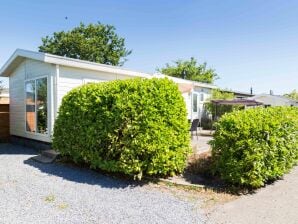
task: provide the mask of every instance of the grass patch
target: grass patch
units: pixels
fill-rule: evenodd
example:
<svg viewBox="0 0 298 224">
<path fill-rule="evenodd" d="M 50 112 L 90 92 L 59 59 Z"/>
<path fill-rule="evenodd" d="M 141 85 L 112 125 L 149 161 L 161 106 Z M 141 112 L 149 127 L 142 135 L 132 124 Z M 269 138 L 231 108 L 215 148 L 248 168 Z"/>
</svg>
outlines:
<svg viewBox="0 0 298 224">
<path fill-rule="evenodd" d="M 59 204 L 58 207 L 59 209 L 63 210 L 68 208 L 70 206 L 68 204 L 63 202 L 64 203 Z"/>
<path fill-rule="evenodd" d="M 56 197 L 55 199 L 55 195 L 51 194 L 47 196 L 46 196 L 44 200 L 45 200 L 45 202 L 51 203 L 55 201 Z"/>
</svg>

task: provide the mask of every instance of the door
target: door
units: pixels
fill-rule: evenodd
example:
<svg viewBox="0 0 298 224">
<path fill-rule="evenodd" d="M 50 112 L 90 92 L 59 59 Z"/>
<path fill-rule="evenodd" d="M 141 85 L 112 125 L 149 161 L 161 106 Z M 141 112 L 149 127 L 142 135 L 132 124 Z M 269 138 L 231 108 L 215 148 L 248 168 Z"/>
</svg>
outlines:
<svg viewBox="0 0 298 224">
<path fill-rule="evenodd" d="M 192 95 L 192 120 L 198 118 L 199 118 L 199 98 L 198 93 L 193 92 Z"/>
</svg>

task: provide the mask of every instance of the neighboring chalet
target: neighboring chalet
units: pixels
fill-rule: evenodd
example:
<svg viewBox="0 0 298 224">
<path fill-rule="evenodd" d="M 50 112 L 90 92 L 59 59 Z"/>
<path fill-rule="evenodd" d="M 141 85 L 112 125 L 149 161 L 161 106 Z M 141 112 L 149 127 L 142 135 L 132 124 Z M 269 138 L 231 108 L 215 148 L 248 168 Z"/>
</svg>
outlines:
<svg viewBox="0 0 298 224">
<path fill-rule="evenodd" d="M 248 98 L 248 99 L 255 100 L 262 103 L 265 107 L 272 106 L 298 106 L 298 102 L 297 100 L 293 100 L 283 96 L 270 94 L 260 94 L 253 96 Z"/>
<path fill-rule="evenodd" d="M 246 98 L 254 96 L 254 94 L 250 93 L 237 91 L 229 90 L 221 90 L 228 93 L 233 93 L 236 99 L 239 99 Z"/>
<path fill-rule="evenodd" d="M 16 138 L 31 139 L 49 143 L 53 134 L 53 128 L 63 96 L 72 89 L 83 84 L 91 82 L 104 82 L 119 79 L 141 78 L 166 77 L 176 82 L 185 100 L 189 119 L 201 118 L 203 111 L 203 103 L 210 97 L 211 91 L 217 86 L 167 76 L 160 74 L 149 74 L 128 70 L 121 67 L 112 66 L 80 60 L 43 53 L 17 49 L 0 70 L 0 76 L 9 77 L 10 113 L 10 135 Z"/>
</svg>

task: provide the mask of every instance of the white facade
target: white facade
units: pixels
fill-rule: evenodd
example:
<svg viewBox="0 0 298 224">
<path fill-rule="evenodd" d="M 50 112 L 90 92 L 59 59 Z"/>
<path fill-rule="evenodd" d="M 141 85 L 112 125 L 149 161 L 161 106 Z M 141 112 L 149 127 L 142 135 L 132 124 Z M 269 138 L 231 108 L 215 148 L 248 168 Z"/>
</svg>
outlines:
<svg viewBox="0 0 298 224">
<path fill-rule="evenodd" d="M 160 74 L 156 74 L 153 76 L 158 77 L 166 77 L 173 80 L 174 82 L 178 84 L 179 88 L 181 91 L 185 101 L 188 114 L 188 118 L 189 120 L 198 119 L 196 118 L 201 119 L 204 115 L 205 111 L 203 106 L 205 102 L 209 100 L 211 96 L 212 89 L 218 88 L 214 85 L 187 80 L 174 77 L 167 76 Z"/>
<path fill-rule="evenodd" d="M 76 87 L 89 82 L 95 82 L 108 81 L 118 79 L 125 79 L 138 77 L 149 78 L 156 77 L 156 75 L 136 72 L 113 66 L 104 65 L 47 54 L 36 52 L 21 50 L 17 50 L 0 70 L 0 76 L 4 76 L 9 77 L 10 107 L 10 134 L 13 135 L 51 143 L 51 139 L 54 123 L 63 97 L 67 92 Z M 215 86 L 176 78 L 168 77 L 180 85 L 189 85 L 189 90 L 182 93 L 186 103 L 189 119 L 201 118 L 203 109 L 203 103 L 209 98 L 211 91 Z M 41 93 L 46 87 L 46 98 Z M 45 121 L 46 116 L 46 125 Z"/>
</svg>

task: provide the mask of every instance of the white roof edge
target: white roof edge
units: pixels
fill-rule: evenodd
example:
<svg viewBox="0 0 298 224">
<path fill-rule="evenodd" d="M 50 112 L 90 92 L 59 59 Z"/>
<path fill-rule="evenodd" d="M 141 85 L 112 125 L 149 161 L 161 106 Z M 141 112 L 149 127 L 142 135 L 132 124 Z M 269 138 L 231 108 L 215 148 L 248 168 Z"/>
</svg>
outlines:
<svg viewBox="0 0 298 224">
<path fill-rule="evenodd" d="M 49 63 L 62 65 L 66 66 L 79 68 L 92 70 L 108 72 L 109 73 L 114 73 L 133 76 L 142 77 L 150 77 L 153 75 L 146 73 L 134 71 L 120 67 L 116 66 L 102 64 L 83 60 L 76 59 L 65 57 L 50 54 L 44 53 L 45 55 L 45 62 Z"/>
<path fill-rule="evenodd" d="M 120 67 L 102 64 L 88 61 L 59 56 L 51 54 L 21 49 L 16 49 L 12 55 L 2 67 L 0 70 L 0 76 L 9 76 L 9 71 L 7 74 L 7 70 L 17 58 L 27 58 L 36 60 L 48 63 L 78 68 L 90 70 L 101 71 L 115 74 L 132 76 L 137 77 L 151 78 L 155 77 L 159 78 L 160 77 L 166 77 L 172 80 L 177 83 L 184 83 L 191 84 L 194 86 L 204 87 L 213 89 L 218 88 L 216 85 L 188 80 L 176 77 L 169 76 L 162 74 L 155 73 L 155 74 L 144 73 L 130 70 Z"/>
<path fill-rule="evenodd" d="M 139 77 L 143 77 L 147 78 L 152 77 L 152 75 L 147 73 L 133 71 L 123 68 L 115 66 L 108 65 L 96 63 L 88 61 L 59 56 L 51 54 L 45 53 L 26 50 L 21 49 L 17 49 L 2 67 L 0 71 L 0 76 L 7 76 L 9 75 L 5 74 L 6 71 L 12 63 L 15 60 L 19 57 L 27 58 L 36 60 L 41 61 L 47 63 L 62 65 L 66 66 L 79 68 L 105 72 L 112 73 L 116 73 L 122 75 L 126 75 Z"/>
</svg>

